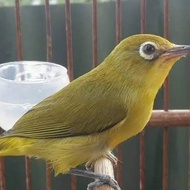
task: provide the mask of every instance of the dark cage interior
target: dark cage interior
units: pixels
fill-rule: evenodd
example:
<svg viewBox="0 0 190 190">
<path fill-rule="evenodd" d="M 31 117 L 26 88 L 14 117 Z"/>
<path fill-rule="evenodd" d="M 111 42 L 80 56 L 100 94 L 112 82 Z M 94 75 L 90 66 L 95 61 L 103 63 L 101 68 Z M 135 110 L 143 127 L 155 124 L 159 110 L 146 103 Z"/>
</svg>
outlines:
<svg viewBox="0 0 190 190">
<path fill-rule="evenodd" d="M 186 0 L 161 0 L 143 0 L 111 1 L 101 2 L 94 0 L 88 3 L 72 3 L 68 0 L 65 0 L 65 4 L 55 5 L 50 5 L 48 0 L 45 1 L 45 5 L 33 6 L 19 6 L 19 1 L 15 0 L 15 7 L 0 7 L 0 37 L 1 41 L 0 46 L 0 63 L 18 60 L 27 60 L 50 61 L 66 66 L 70 77 L 74 79 L 90 70 L 104 59 L 118 42 L 124 38 L 136 33 L 153 33 L 167 38 L 174 43 L 179 44 L 190 44 L 190 13 L 189 9 L 190 5 L 190 1 Z M 186 58 L 178 62 L 171 72 L 164 86 L 157 96 L 154 109 L 171 110 L 177 110 L 171 124 L 169 118 L 167 121 L 168 126 L 165 126 L 164 120 L 160 120 L 157 126 L 153 127 L 154 123 L 147 127 L 141 134 L 129 139 L 120 146 L 116 151 L 120 161 L 117 169 L 117 178 L 123 190 L 170 190 L 190 190 L 190 134 L 188 126 L 190 124 L 188 111 L 189 107 L 190 97 L 189 93 L 190 59 Z M 53 178 L 53 172 L 46 168 L 45 164 L 42 160 L 28 159 L 21 157 L 8 157 L 1 158 L 0 167 L 0 190 L 67 190 L 86 189 L 87 184 L 91 181 L 83 178 L 77 178 L 66 175 L 60 175 Z M 179 125 L 177 118 L 184 118 L 183 122 Z M 183 114 L 178 114 L 180 109 L 186 110 Z"/>
</svg>

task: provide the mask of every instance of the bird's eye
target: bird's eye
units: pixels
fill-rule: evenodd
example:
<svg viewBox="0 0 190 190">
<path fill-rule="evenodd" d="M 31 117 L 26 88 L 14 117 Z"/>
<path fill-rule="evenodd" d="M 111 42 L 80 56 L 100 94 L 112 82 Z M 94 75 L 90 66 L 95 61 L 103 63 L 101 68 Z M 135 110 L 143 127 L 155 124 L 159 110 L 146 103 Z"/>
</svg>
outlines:
<svg viewBox="0 0 190 190">
<path fill-rule="evenodd" d="M 157 50 L 158 49 L 157 46 L 154 42 L 145 42 L 142 44 L 141 45 L 139 49 L 139 52 L 140 56 L 147 60 L 153 60 Z"/>
<path fill-rule="evenodd" d="M 145 54 L 149 55 L 155 52 L 156 48 L 151 44 L 148 44 L 144 45 L 142 49 Z"/>
</svg>

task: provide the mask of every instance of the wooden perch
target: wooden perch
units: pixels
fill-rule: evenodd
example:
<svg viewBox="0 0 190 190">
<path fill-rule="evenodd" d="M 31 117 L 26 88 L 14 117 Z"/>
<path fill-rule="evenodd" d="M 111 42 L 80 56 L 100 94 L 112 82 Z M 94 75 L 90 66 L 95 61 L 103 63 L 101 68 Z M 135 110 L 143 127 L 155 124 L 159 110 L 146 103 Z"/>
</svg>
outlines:
<svg viewBox="0 0 190 190">
<path fill-rule="evenodd" d="M 94 167 L 94 171 L 95 173 L 99 173 L 103 174 L 108 175 L 112 178 L 114 178 L 114 171 L 112 163 L 109 159 L 105 158 L 102 158 L 98 160 L 95 163 Z M 114 190 L 113 188 L 108 185 L 104 185 L 99 187 L 94 189 L 95 190 Z"/>
</svg>

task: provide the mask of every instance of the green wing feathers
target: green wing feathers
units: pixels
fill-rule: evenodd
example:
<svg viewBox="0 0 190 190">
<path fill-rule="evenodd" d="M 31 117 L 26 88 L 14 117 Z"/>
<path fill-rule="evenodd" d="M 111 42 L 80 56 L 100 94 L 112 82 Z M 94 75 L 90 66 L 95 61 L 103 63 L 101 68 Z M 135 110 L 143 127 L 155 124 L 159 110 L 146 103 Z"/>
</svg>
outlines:
<svg viewBox="0 0 190 190">
<path fill-rule="evenodd" d="M 74 136 L 87 135 L 104 131 L 112 127 L 118 123 L 125 118 L 127 114 L 127 110 L 123 107 L 123 103 L 116 93 L 118 92 L 113 90 L 108 82 L 106 88 L 101 87 L 101 84 L 94 80 L 91 81 L 79 81 L 73 82 L 62 90 L 33 107 L 32 109 L 23 116 L 7 134 L 9 136 L 19 136 L 33 138 L 60 138 Z M 87 84 L 85 83 L 95 83 L 93 84 Z"/>
</svg>

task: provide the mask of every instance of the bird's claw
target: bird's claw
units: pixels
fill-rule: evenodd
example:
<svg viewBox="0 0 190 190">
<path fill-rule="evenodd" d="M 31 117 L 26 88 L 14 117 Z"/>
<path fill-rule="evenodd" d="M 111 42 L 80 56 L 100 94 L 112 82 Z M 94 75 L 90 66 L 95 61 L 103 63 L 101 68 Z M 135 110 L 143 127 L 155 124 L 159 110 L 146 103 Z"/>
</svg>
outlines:
<svg viewBox="0 0 190 190">
<path fill-rule="evenodd" d="M 115 169 L 117 166 L 118 158 L 111 152 L 110 151 L 106 154 L 106 158 L 108 158 L 112 163 Z"/>
<path fill-rule="evenodd" d="M 89 171 L 93 171 L 94 167 L 94 161 L 88 161 L 85 165 L 86 170 Z"/>
<path fill-rule="evenodd" d="M 105 157 L 111 161 L 115 169 L 117 166 L 117 164 L 118 160 L 116 156 L 109 151 L 109 152 L 106 153 Z M 95 160 L 91 160 L 89 161 L 85 164 L 85 167 L 88 172 L 89 171 L 93 171 L 95 162 L 97 161 Z"/>
<path fill-rule="evenodd" d="M 96 187 L 99 187 L 103 185 L 107 185 L 106 184 L 110 186 L 115 190 L 121 190 L 119 186 L 117 181 L 109 176 L 107 175 L 103 176 L 102 176 L 98 179 L 97 179 L 93 182 L 88 185 L 87 190 L 92 190 Z"/>
</svg>

